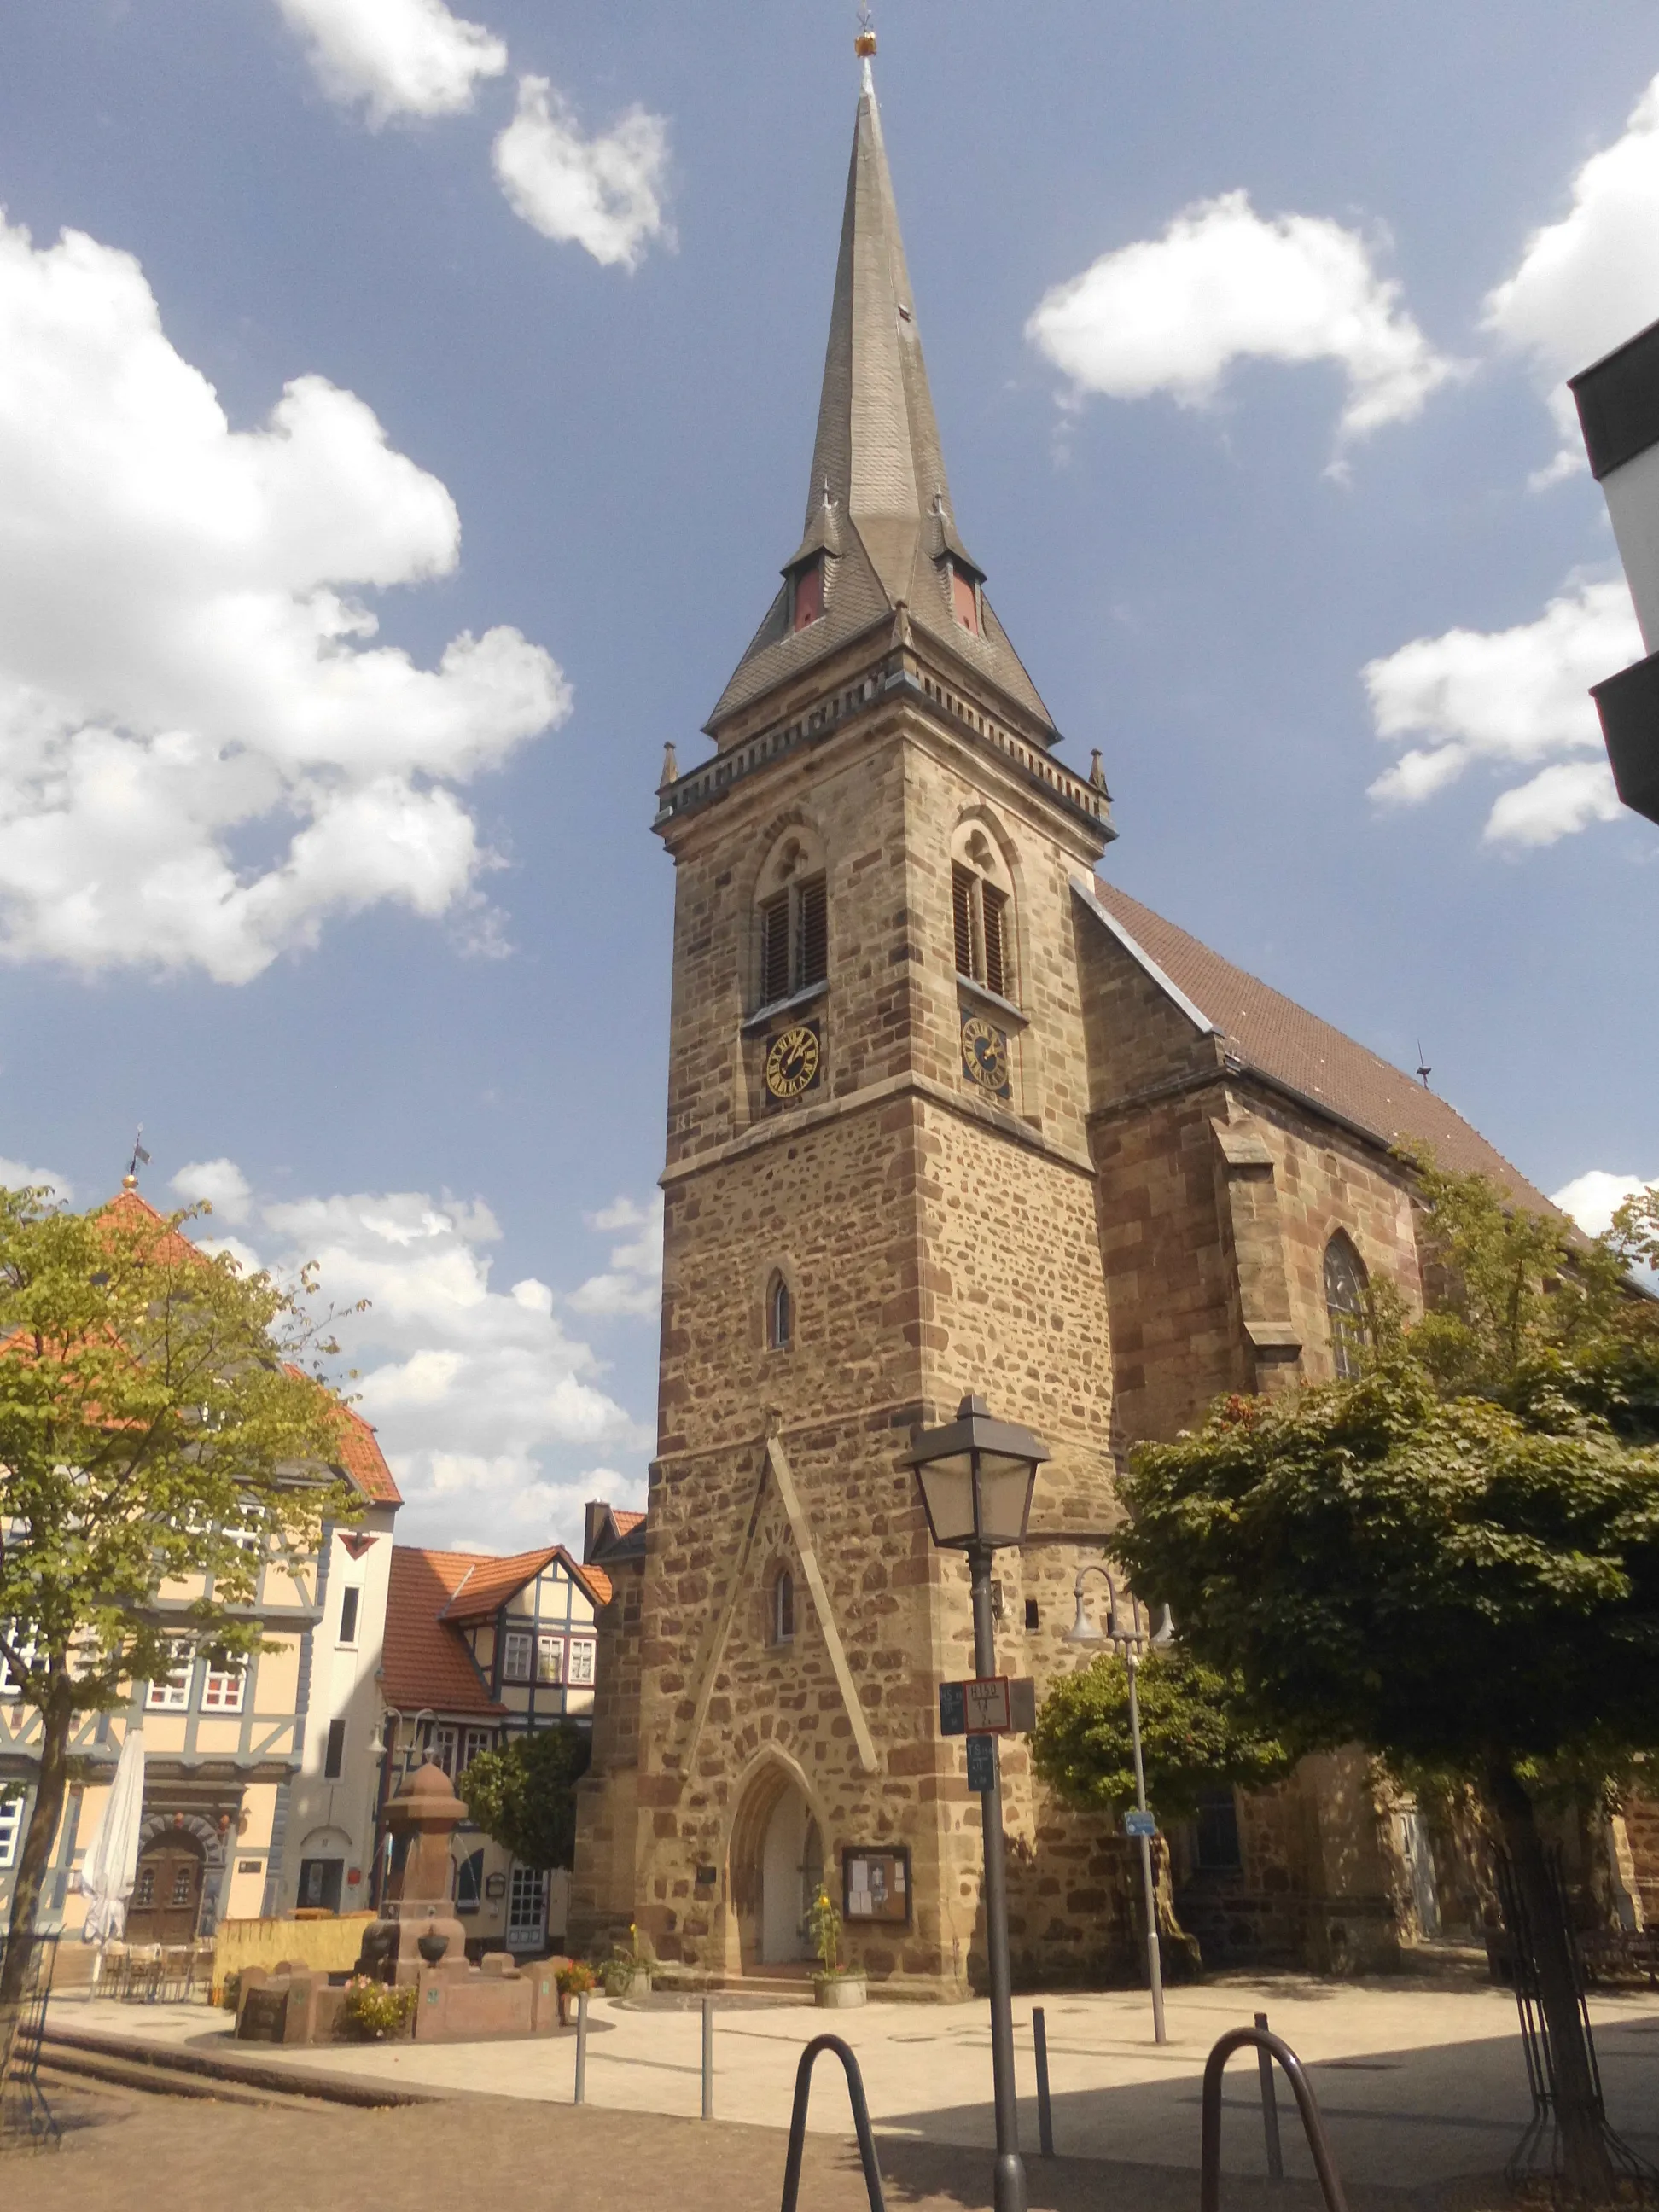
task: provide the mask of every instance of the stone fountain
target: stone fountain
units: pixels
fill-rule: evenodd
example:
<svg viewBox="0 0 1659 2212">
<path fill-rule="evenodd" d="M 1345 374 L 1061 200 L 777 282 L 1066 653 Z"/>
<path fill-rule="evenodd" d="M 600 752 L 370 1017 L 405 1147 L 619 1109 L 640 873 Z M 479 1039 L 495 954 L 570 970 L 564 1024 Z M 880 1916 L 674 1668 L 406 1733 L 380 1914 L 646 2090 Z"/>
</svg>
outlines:
<svg viewBox="0 0 1659 2212">
<path fill-rule="evenodd" d="M 562 1961 L 545 1959 L 520 1970 L 507 1952 L 487 1954 L 479 1966 L 466 1960 L 465 1929 L 453 1911 L 451 1838 L 467 1811 L 441 1766 L 424 1763 L 386 1807 L 389 1831 L 404 1847 L 380 1917 L 365 1928 L 356 1975 L 416 1992 L 410 2033 L 420 2041 L 539 2036 L 556 2031 L 560 2015 L 555 1972 Z M 245 1971 L 239 1996 L 237 2034 L 240 2039 L 293 2044 L 334 2040 L 345 1991 L 308 1968 L 284 1963 L 268 1976 L 255 1967 Z"/>
</svg>

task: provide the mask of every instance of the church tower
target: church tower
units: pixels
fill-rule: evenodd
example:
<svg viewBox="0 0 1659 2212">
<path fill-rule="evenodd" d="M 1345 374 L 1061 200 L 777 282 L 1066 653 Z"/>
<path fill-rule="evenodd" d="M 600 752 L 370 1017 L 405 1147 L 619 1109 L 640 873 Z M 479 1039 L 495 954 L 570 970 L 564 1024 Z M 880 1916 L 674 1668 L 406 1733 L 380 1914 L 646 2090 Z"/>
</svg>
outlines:
<svg viewBox="0 0 1659 2212">
<path fill-rule="evenodd" d="M 999 1666 L 1045 1681 L 1060 1664 L 1077 1538 L 1111 1521 L 1111 1367 L 1089 1115 L 1075 878 L 1086 881 L 1112 832 L 1105 782 L 1060 764 L 1055 726 L 998 618 L 953 512 L 867 58 L 857 113 L 804 528 L 770 606 L 707 724 L 714 757 L 681 774 L 670 747 L 654 825 L 677 870 L 659 1429 L 642 1558 L 611 1655 L 634 1729 L 597 1733 L 573 1901 L 588 1928 L 633 1917 L 660 1957 L 728 1976 L 809 1955 L 804 1914 L 822 1884 L 846 1911 L 848 1960 L 945 1995 L 963 1990 L 981 1929 L 977 1802 L 966 1790 L 963 1743 L 939 1735 L 938 1682 L 972 1672 L 968 1579 L 959 1557 L 933 1551 L 905 1454 L 915 1427 L 950 1418 L 969 1389 L 1047 1441 L 1025 1552 L 1001 1554 Z M 1004 1761 L 1011 1829 L 1036 1839 L 1023 1746 Z"/>
</svg>

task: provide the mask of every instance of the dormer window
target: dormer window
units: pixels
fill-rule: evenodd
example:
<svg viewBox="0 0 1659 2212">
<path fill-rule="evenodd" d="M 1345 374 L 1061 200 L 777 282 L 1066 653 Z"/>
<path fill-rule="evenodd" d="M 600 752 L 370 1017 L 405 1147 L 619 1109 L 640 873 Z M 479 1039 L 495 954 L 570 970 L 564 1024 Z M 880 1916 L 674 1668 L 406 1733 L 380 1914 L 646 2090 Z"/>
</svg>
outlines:
<svg viewBox="0 0 1659 2212">
<path fill-rule="evenodd" d="M 821 555 L 794 572 L 792 580 L 792 629 L 799 631 L 822 618 L 825 611 L 825 587 L 824 557 Z"/>
<path fill-rule="evenodd" d="M 957 624 L 975 636 L 981 635 L 979 585 L 973 573 L 952 562 L 949 566 L 952 614 Z"/>
</svg>

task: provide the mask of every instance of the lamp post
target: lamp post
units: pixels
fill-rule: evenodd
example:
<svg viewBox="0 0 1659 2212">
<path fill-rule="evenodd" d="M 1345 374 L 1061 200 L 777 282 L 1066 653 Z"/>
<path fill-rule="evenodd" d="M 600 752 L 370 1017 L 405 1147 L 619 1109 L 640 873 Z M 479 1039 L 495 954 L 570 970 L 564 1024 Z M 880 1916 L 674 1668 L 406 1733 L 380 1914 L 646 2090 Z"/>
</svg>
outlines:
<svg viewBox="0 0 1659 2212">
<path fill-rule="evenodd" d="M 1037 1466 L 1050 1456 L 1042 1441 L 1024 1428 L 992 1419 L 982 1398 L 964 1396 L 954 1422 L 920 1435 L 906 1459 L 916 1472 L 934 1545 L 966 1552 L 971 1580 L 975 1674 L 984 1678 L 996 1673 L 991 1581 L 992 1554 L 996 1548 L 1018 1546 L 1024 1541 Z M 1026 2180 L 1019 2153 L 1013 2051 L 1005 1852 L 1000 1764 L 994 1736 L 990 1787 L 981 1793 L 997 2154 L 994 2198 L 995 2212 L 1026 2212 Z"/>
<path fill-rule="evenodd" d="M 1141 1630 L 1139 1602 L 1130 1595 L 1130 1627 L 1121 1626 L 1116 1591 L 1109 1569 L 1099 1562 L 1086 1562 L 1079 1569 L 1074 1583 L 1076 1617 L 1064 1640 L 1080 1646 L 1097 1646 L 1109 1643 L 1124 1658 L 1127 1672 L 1129 1710 L 1138 1812 L 1148 1814 L 1138 1701 L 1138 1668 L 1142 1651 L 1148 1647 L 1162 1649 L 1173 1639 L 1174 1630 L 1169 1607 L 1164 1606 L 1157 1632 Z M 1147 1961 L 1156 2044 L 1167 2042 L 1151 1838 L 1143 1826 L 1138 1838 L 1142 1868 L 1147 1930 Z M 1084 1583 L 1091 1573 L 1100 1575 L 1106 1583 L 1109 1601 L 1108 1625 L 1104 1632 L 1094 1626 L 1087 1616 Z"/>
</svg>

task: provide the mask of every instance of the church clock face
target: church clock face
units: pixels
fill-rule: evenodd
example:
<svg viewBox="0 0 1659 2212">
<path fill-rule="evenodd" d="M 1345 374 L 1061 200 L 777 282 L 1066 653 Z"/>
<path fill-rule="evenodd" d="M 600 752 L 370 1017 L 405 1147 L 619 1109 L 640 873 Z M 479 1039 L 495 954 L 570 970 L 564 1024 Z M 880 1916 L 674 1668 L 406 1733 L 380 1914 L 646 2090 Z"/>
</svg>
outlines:
<svg viewBox="0 0 1659 2212">
<path fill-rule="evenodd" d="M 821 1069 L 821 1042 L 817 1024 L 801 1024 L 785 1030 L 771 1043 L 763 1068 L 766 1090 L 772 1098 L 787 1103 L 817 1085 Z"/>
<path fill-rule="evenodd" d="M 1010 1092 L 1010 1067 L 1007 1036 L 983 1018 L 975 1015 L 963 1018 L 961 1034 L 963 1066 L 965 1073 L 976 1086 L 994 1095 L 1006 1097 Z"/>
</svg>

